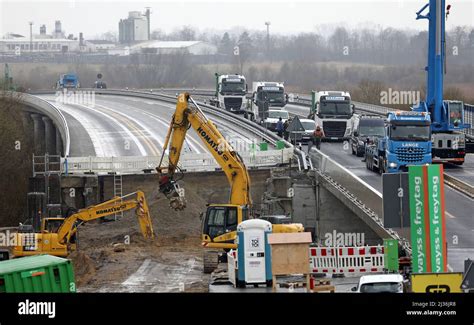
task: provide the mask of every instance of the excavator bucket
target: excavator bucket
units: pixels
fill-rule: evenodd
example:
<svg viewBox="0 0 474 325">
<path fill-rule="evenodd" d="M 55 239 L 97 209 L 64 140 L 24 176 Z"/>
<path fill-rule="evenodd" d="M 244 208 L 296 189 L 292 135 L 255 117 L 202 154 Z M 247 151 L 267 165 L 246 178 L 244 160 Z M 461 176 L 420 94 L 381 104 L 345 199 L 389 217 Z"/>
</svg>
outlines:
<svg viewBox="0 0 474 325">
<path fill-rule="evenodd" d="M 160 177 L 160 184 L 159 191 L 163 193 L 167 198 L 169 202 L 170 207 L 175 211 L 182 210 L 186 207 L 186 201 L 184 195 L 184 189 L 181 188 L 177 182 L 169 179 L 167 175 L 163 175 L 165 176 Z"/>
</svg>

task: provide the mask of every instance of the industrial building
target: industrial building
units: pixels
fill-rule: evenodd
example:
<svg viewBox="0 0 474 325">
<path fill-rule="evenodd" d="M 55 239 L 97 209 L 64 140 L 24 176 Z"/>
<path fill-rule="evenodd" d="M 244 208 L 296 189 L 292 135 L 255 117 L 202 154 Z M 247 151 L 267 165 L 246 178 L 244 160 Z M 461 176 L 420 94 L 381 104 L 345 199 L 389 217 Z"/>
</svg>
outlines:
<svg viewBox="0 0 474 325">
<path fill-rule="evenodd" d="M 119 42 L 123 44 L 128 44 L 142 41 L 146 41 L 150 40 L 150 9 L 147 8 L 145 15 L 138 11 L 134 11 L 130 12 L 128 18 L 120 20 L 119 25 Z"/>
<path fill-rule="evenodd" d="M 66 36 L 65 31 L 62 30 L 61 23 L 58 19 L 55 23 L 55 28 L 51 34 L 47 34 L 46 25 L 41 25 L 39 29 L 39 34 L 26 36 L 12 33 L 5 35 L 0 41 L 0 53 L 5 54 L 15 55 L 19 56 L 23 53 L 56 53 L 75 52 L 81 50 L 80 44 L 80 40 L 74 39 L 73 35 Z"/>
<path fill-rule="evenodd" d="M 106 40 L 88 40 L 84 42 L 88 52 L 106 52 L 115 48 L 117 46 L 114 42 Z"/>
<path fill-rule="evenodd" d="M 79 40 L 60 38 L 59 39 L 53 38 L 33 38 L 31 41 L 30 38 L 19 35 L 10 36 L 9 38 L 0 39 L 0 53 L 15 55 L 20 55 L 23 53 L 36 52 L 54 52 L 61 53 L 79 51 Z"/>
</svg>

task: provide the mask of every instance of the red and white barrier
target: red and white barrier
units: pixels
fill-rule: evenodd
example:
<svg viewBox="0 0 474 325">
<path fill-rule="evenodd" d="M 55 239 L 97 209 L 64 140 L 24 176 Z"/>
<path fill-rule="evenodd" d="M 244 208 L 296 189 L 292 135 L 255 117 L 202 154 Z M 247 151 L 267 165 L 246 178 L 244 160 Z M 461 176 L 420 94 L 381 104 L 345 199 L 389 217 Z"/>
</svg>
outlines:
<svg viewBox="0 0 474 325">
<path fill-rule="evenodd" d="M 310 268 L 313 273 L 319 273 L 342 274 L 348 273 L 352 274 L 359 273 L 379 273 L 384 271 L 384 246 L 361 246 L 359 247 L 310 247 Z"/>
<path fill-rule="evenodd" d="M 337 273 L 337 263 L 336 248 L 332 247 L 310 247 L 310 268 L 312 273 Z"/>
</svg>

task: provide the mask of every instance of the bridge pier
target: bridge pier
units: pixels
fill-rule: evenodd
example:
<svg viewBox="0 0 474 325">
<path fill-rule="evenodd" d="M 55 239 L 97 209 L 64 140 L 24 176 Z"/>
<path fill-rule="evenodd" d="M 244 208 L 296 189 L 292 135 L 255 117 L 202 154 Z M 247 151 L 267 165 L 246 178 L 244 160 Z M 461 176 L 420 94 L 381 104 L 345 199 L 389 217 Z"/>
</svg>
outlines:
<svg viewBox="0 0 474 325">
<path fill-rule="evenodd" d="M 58 128 L 55 128 L 55 136 L 56 154 L 57 154 L 61 156 L 64 156 L 64 153 L 62 139 L 60 132 Z"/>
<path fill-rule="evenodd" d="M 44 136 L 45 148 L 45 153 L 47 153 L 51 155 L 57 154 L 56 149 L 56 129 L 50 118 L 43 116 L 42 119 L 44 123 L 45 132 Z"/>
<path fill-rule="evenodd" d="M 33 121 L 34 133 L 34 154 L 37 155 L 44 155 L 45 151 L 45 125 L 43 120 L 42 119 L 42 115 L 38 114 L 31 114 L 31 117 Z"/>
</svg>

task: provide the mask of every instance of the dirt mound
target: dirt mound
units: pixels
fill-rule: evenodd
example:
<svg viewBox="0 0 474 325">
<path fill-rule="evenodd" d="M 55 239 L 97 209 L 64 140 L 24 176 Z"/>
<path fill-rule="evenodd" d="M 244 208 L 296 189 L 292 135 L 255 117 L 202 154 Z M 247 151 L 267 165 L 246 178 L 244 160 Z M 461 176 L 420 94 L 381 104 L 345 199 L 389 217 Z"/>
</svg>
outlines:
<svg viewBox="0 0 474 325">
<path fill-rule="evenodd" d="M 95 276 L 96 271 L 96 267 L 94 262 L 89 256 L 84 253 L 79 251 L 75 251 L 67 257 L 72 260 L 74 268 L 76 283 L 77 286 L 81 286 L 86 284 L 92 281 Z"/>
</svg>

